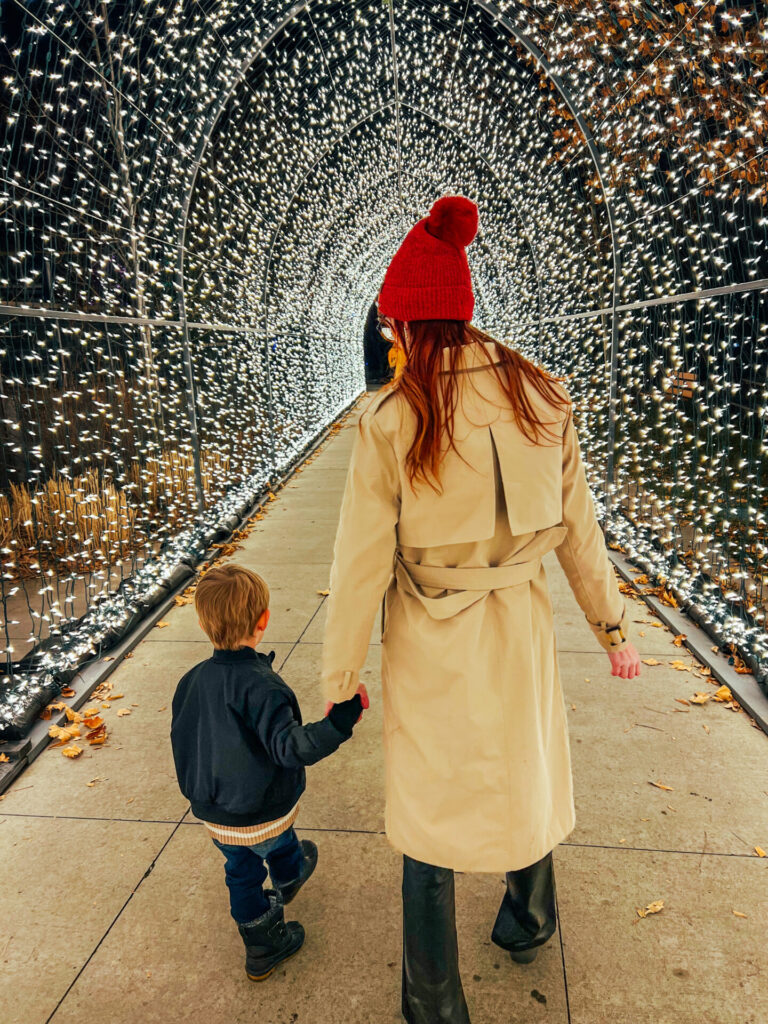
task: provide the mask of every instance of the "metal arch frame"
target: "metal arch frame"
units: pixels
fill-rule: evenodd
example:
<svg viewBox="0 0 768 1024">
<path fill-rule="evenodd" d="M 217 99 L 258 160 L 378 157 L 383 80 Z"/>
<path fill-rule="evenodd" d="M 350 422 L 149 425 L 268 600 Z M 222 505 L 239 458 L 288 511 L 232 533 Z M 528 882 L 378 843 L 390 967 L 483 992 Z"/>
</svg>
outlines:
<svg viewBox="0 0 768 1024">
<path fill-rule="evenodd" d="M 487 159 L 480 153 L 455 129 L 430 112 L 411 104 L 400 101 L 402 106 L 423 116 L 452 134 L 468 147 L 473 157 L 486 168 L 490 175 L 497 183 L 503 196 L 512 204 L 513 200 L 497 172 Z M 351 128 L 339 135 L 333 145 L 323 153 L 304 176 L 300 184 L 292 195 L 289 206 L 300 192 L 307 179 L 322 160 L 330 153 L 339 141 L 375 114 L 391 106 L 393 101 L 389 101 L 369 114 L 366 118 L 360 120 Z M 520 214 L 514 209 L 514 215 L 520 224 L 521 232 L 531 254 L 536 282 L 539 316 L 541 321 L 541 280 L 536 250 Z M 275 229 L 270 251 L 270 263 L 275 240 L 285 221 L 285 215 Z M 402 170 L 398 167 L 398 186 L 402 191 Z M 541 342 L 541 322 L 539 326 L 539 342 Z M 381 176 L 378 180 L 383 180 L 385 176 Z M 343 207 L 344 211 L 350 207 Z"/>
<path fill-rule="evenodd" d="M 184 295 L 184 246 L 190 204 L 200 167 L 214 130 L 232 96 L 266 48 L 302 11 L 309 8 L 314 0 L 298 0 L 250 55 L 243 60 L 230 85 L 209 115 L 195 155 L 184 196 L 179 237 L 181 243 L 176 273 L 185 370 L 189 390 L 190 422 L 199 510 L 204 511 L 204 500 L 196 410 L 196 399 Z M 606 175 L 599 147 L 565 84 L 533 41 L 524 34 L 489 0 L 472 0 L 475 4 L 495 21 L 528 52 L 552 82 L 566 104 L 582 134 L 599 180 L 609 224 L 613 259 L 613 277 L 611 293 L 611 324 L 609 414 L 609 440 L 606 479 L 613 480 L 616 419 L 615 415 L 618 335 L 617 303 L 620 256 L 617 248 L 612 204 L 606 186 Z M 271 371 L 267 337 L 265 304 L 264 339 L 269 405 L 268 413 L 272 427 L 272 396 Z M 275 241 L 282 225 L 282 220 L 274 232 L 265 271 L 263 294 L 266 295 L 267 277 Z M 605 504 L 606 517 L 610 508 L 610 489 L 606 486 Z M 343 134 L 348 134 L 372 115 L 370 114 Z M 539 322 L 541 331 L 542 312 L 539 300 Z M 298 194 L 296 189 L 288 206 Z M 274 429 L 270 433 L 274 443 Z"/>
<path fill-rule="evenodd" d="M 250 54 L 242 61 L 229 89 L 222 93 L 207 119 L 198 143 L 194 159 L 185 185 L 178 239 L 179 247 L 175 278 L 178 295 L 179 317 L 181 327 L 183 358 L 187 383 L 191 441 L 192 447 L 198 510 L 201 516 L 205 509 L 199 437 L 196 408 L 197 402 L 185 301 L 184 266 L 185 244 L 189 211 L 201 164 L 210 143 L 210 139 L 232 96 L 240 86 L 251 68 L 266 48 L 304 8 L 309 6 L 310 0 L 299 0 L 261 43 L 255 52 Z M 265 334 L 265 348 L 268 395 L 268 413 L 274 464 L 274 427 L 272 416 L 271 370 L 267 343 Z"/>
<path fill-rule="evenodd" d="M 616 309 L 618 302 L 618 285 L 620 274 L 620 254 L 616 242 L 613 207 L 606 184 L 607 177 L 602 158 L 602 149 L 594 138 L 585 120 L 575 105 L 568 89 L 535 43 L 517 29 L 495 5 L 487 0 L 473 0 L 477 5 L 498 22 L 526 49 L 556 87 L 569 109 L 583 136 L 599 180 L 609 224 L 613 262 L 613 276 L 610 307 L 611 313 L 611 338 L 610 342 L 608 452 L 605 477 L 604 494 L 605 521 L 610 511 L 614 473 L 614 457 L 616 426 L 617 360 L 618 354 L 618 318 Z"/>
</svg>

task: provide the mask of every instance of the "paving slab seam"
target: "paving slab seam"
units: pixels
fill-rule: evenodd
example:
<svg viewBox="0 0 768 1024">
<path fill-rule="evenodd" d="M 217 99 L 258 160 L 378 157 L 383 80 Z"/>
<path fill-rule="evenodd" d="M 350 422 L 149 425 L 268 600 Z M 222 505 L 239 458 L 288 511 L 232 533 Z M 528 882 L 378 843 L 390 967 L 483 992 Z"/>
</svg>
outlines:
<svg viewBox="0 0 768 1024">
<path fill-rule="evenodd" d="M 564 948 L 559 905 L 557 896 L 556 885 L 555 887 L 555 902 L 557 925 L 558 936 L 560 948 L 564 990 L 566 1012 L 568 1024 L 571 1024 L 571 1015 L 568 988 L 567 973 Z"/>
<path fill-rule="evenodd" d="M 620 845 L 611 845 L 569 842 L 565 841 L 559 844 L 559 846 L 587 849 L 593 849 L 640 852 L 647 853 L 659 853 L 706 857 L 731 857 L 760 862 L 764 859 L 754 853 L 739 853 L 697 850 L 687 850 L 639 847 Z"/>
<path fill-rule="evenodd" d="M 144 824 L 158 824 L 177 825 L 181 823 L 176 819 L 160 819 L 128 818 L 101 816 L 71 815 L 61 814 L 47 814 L 4 811 L 0 809 L 0 818 L 9 817 L 14 817 L 34 819 L 49 819 L 53 821 L 62 820 L 94 821 L 118 822 Z"/>
<path fill-rule="evenodd" d="M 306 624 L 299 637 L 292 645 L 286 656 L 280 664 L 279 669 L 282 670 L 295 650 L 301 643 L 301 637 L 304 635 L 311 625 L 315 618 L 323 607 L 326 599 L 324 597 Z"/>
<path fill-rule="evenodd" d="M 158 861 L 178 830 L 184 818 L 189 812 L 185 811 L 183 816 L 179 819 L 148 867 L 118 912 L 69 985 L 51 1013 L 46 1019 L 45 1024 L 49 1024 L 56 1014 L 98 950 L 107 937 L 146 878 L 150 875 Z"/>
</svg>

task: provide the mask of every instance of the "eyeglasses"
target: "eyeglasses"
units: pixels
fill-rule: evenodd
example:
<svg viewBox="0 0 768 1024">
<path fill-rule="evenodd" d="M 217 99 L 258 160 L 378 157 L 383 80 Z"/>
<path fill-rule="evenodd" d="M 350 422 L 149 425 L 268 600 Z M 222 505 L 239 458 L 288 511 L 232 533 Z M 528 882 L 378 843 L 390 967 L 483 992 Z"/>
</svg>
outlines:
<svg viewBox="0 0 768 1024">
<path fill-rule="evenodd" d="M 380 335 L 387 341 L 391 342 L 395 341 L 395 334 L 392 326 L 386 318 L 380 316 L 377 320 L 377 328 Z"/>
</svg>

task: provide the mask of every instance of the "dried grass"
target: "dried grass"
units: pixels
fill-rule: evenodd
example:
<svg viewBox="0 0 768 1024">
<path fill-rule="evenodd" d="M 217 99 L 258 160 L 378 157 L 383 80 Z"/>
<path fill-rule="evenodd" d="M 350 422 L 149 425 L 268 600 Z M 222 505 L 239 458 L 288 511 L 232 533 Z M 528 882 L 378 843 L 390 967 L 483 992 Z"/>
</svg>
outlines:
<svg viewBox="0 0 768 1024">
<path fill-rule="evenodd" d="M 130 487 L 117 488 L 111 477 L 106 478 L 96 469 L 71 479 L 60 475 L 50 478 L 45 485 L 33 491 L 22 484 L 10 484 L 9 494 L 0 494 L 0 541 L 4 549 L 14 552 L 14 559 L 4 558 L 5 580 L 31 578 L 48 569 L 65 574 L 85 572 L 128 557 L 145 546 L 151 534 L 150 520 L 159 518 L 167 525 L 173 527 L 188 522 L 195 499 L 194 467 L 191 453 L 167 449 L 158 457 L 149 457 L 144 464 L 135 463 L 128 475 Z M 229 473 L 229 458 L 213 451 L 201 454 L 203 487 L 206 495 L 218 496 Z"/>
</svg>

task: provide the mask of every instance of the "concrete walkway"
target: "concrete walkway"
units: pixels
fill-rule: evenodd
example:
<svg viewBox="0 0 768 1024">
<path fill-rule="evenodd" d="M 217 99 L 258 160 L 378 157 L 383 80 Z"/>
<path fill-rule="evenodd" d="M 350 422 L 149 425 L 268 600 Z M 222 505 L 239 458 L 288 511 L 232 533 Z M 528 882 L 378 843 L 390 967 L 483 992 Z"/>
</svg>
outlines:
<svg viewBox="0 0 768 1024">
<path fill-rule="evenodd" d="M 210 652 L 191 606 L 176 608 L 112 675 L 114 702 L 103 714 L 111 729 L 109 743 L 68 762 L 57 748 L 46 750 L 0 802 L 0 1020 L 5 1024 L 122 1024 L 201 1021 L 211 1024 L 352 1024 L 400 1021 L 400 861 L 384 838 L 379 648 L 375 626 L 364 676 L 373 704 L 353 739 L 334 757 L 312 768 L 297 828 L 320 845 L 318 872 L 290 909 L 308 930 L 305 948 L 262 986 L 246 981 L 241 940 L 228 912 L 222 860 L 177 789 L 168 740 L 171 697 L 180 675 Z M 768 860 L 757 857 L 754 846 L 768 850 L 768 740 L 745 716 L 711 700 L 700 706 L 676 702 L 717 687 L 668 663 L 694 664 L 638 598 L 632 605 L 641 657 L 658 660 L 631 683 L 613 678 L 552 553 L 547 557 L 571 735 L 578 825 L 555 853 L 560 929 L 531 966 L 514 965 L 489 939 L 502 888 L 502 878 L 484 875 L 456 877 L 462 973 L 473 1024 L 764 1024 L 768 1019 Z M 353 415 L 281 492 L 235 558 L 264 574 L 272 590 L 272 619 L 262 650 L 276 650 L 275 666 L 297 693 L 307 721 L 323 714 L 318 682 L 324 610 L 337 518 L 357 415 Z M 663 899 L 663 911 L 640 919 L 636 910 Z"/>
</svg>

